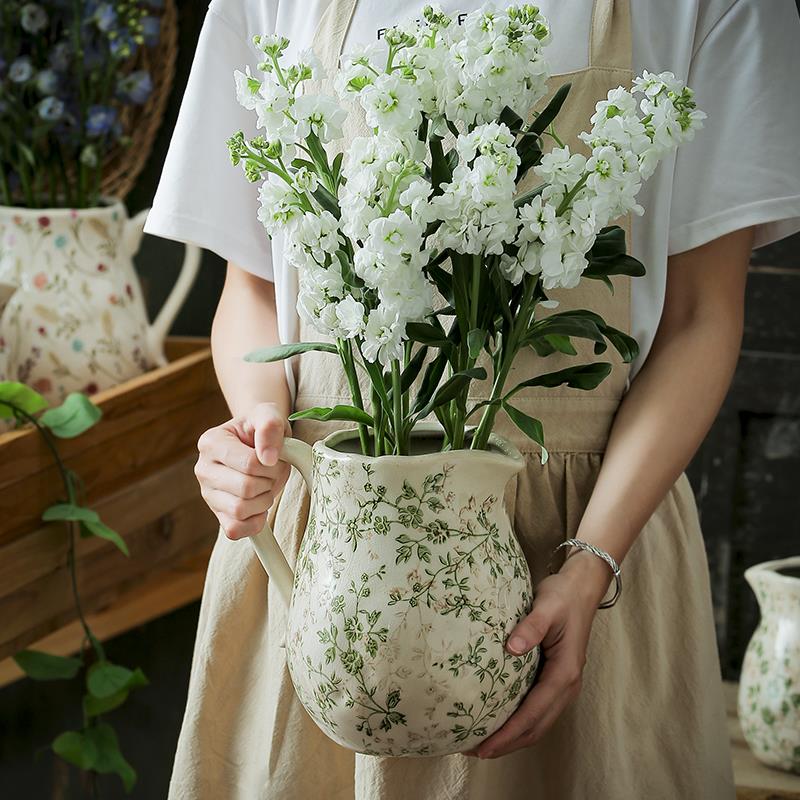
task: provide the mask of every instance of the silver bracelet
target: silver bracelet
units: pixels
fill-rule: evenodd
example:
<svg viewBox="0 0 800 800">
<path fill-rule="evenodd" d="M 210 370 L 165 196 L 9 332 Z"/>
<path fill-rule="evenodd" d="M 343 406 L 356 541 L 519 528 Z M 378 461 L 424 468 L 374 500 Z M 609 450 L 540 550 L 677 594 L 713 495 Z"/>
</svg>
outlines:
<svg viewBox="0 0 800 800">
<path fill-rule="evenodd" d="M 567 546 L 573 546 L 593 553 L 608 563 L 613 573 L 615 581 L 615 591 L 612 597 L 608 600 L 601 602 L 597 608 L 608 608 L 614 605 L 617 601 L 621 593 L 622 587 L 620 572 L 620 567 L 614 558 L 607 552 L 586 541 L 575 538 L 571 538 L 562 542 L 554 549 L 553 554 L 562 547 Z M 552 555 L 548 565 L 550 573 L 553 574 L 552 565 Z"/>
</svg>

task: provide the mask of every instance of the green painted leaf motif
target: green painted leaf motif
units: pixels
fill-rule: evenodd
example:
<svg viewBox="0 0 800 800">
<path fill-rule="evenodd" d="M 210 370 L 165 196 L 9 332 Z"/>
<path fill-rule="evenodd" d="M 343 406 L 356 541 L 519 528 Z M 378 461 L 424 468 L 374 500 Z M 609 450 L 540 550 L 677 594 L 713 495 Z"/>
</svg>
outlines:
<svg viewBox="0 0 800 800">
<path fill-rule="evenodd" d="M 47 400 L 40 394 L 23 383 L 12 381 L 1 381 L 0 386 L 0 418 L 14 418 L 14 413 L 7 403 L 12 403 L 27 413 L 33 415 L 48 406 Z"/>
<path fill-rule="evenodd" d="M 88 396 L 79 392 L 73 392 L 68 395 L 60 406 L 48 409 L 40 416 L 39 421 L 46 426 L 57 436 L 61 438 L 73 438 L 83 433 L 97 423 L 102 416 L 102 410 L 92 402 Z"/>
<path fill-rule="evenodd" d="M 333 353 L 339 353 L 334 344 L 325 342 L 302 342 L 300 343 L 295 343 L 272 346 L 255 350 L 248 353 L 244 356 L 244 361 L 251 362 L 267 363 L 285 359 L 295 355 L 310 351 L 317 351 Z"/>
<path fill-rule="evenodd" d="M 95 662 L 89 670 L 87 676 L 87 687 L 91 695 L 99 699 L 105 699 L 124 689 L 129 688 L 130 684 L 134 677 L 134 673 L 130 669 L 105 661 Z"/>
<path fill-rule="evenodd" d="M 83 662 L 77 658 L 70 658 L 32 650 L 23 650 L 12 657 L 20 669 L 29 677 L 35 680 L 50 680 L 69 679 L 75 677 Z"/>
<path fill-rule="evenodd" d="M 80 524 L 83 533 L 88 536 L 95 536 L 110 541 L 126 556 L 130 555 L 127 545 L 119 533 L 98 520 L 82 520 Z"/>
<path fill-rule="evenodd" d="M 58 736 L 52 743 L 51 747 L 55 754 L 67 762 L 85 770 L 94 768 L 98 755 L 97 748 L 94 742 L 79 731 L 66 731 Z"/>
</svg>

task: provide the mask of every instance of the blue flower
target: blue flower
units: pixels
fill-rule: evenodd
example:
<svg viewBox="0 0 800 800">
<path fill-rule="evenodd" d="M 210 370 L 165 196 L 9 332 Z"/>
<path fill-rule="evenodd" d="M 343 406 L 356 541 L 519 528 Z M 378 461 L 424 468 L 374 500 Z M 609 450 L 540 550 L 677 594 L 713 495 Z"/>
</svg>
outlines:
<svg viewBox="0 0 800 800">
<path fill-rule="evenodd" d="M 64 106 L 63 102 L 54 96 L 43 98 L 37 105 L 38 114 L 41 118 L 48 121 L 55 121 L 61 118 L 64 110 Z"/>
<path fill-rule="evenodd" d="M 141 19 L 142 31 L 145 45 L 149 47 L 155 46 L 159 40 L 161 23 L 159 17 L 150 16 L 146 16 Z"/>
<path fill-rule="evenodd" d="M 59 249 L 64 247 L 68 243 L 68 238 L 62 234 L 57 235 L 54 240 L 54 245 Z"/>
<path fill-rule="evenodd" d="M 110 107 L 99 105 L 93 105 L 89 107 L 86 122 L 86 132 L 91 137 L 98 137 L 107 133 L 112 127 L 116 118 L 116 110 Z"/>
<path fill-rule="evenodd" d="M 109 3 L 102 3 L 97 8 L 93 16 L 95 23 L 100 30 L 107 32 L 113 29 L 117 22 L 117 10 Z"/>
<path fill-rule="evenodd" d="M 29 56 L 21 56 L 12 62 L 9 69 L 9 77 L 12 82 L 19 83 L 27 82 L 33 76 L 34 72 Z"/>
<path fill-rule="evenodd" d="M 117 88 L 118 93 L 121 98 L 136 104 L 143 104 L 148 98 L 152 92 L 153 86 L 150 74 L 144 70 L 136 70 L 124 76 L 119 80 Z"/>
<path fill-rule="evenodd" d="M 83 349 L 84 345 L 82 341 L 78 339 L 74 339 L 72 343 L 72 348 L 75 352 L 79 352 Z"/>
<path fill-rule="evenodd" d="M 20 19 L 23 29 L 29 33 L 36 34 L 48 26 L 48 17 L 46 12 L 40 5 L 31 2 L 24 5 L 20 11 Z"/>
<path fill-rule="evenodd" d="M 37 74 L 35 82 L 37 88 L 42 95 L 53 95 L 58 89 L 58 75 L 51 69 L 43 69 Z"/>
<path fill-rule="evenodd" d="M 137 45 L 129 32 L 124 30 L 119 32 L 117 36 L 109 41 L 109 48 L 112 55 L 118 58 L 127 58 L 137 51 Z"/>
</svg>

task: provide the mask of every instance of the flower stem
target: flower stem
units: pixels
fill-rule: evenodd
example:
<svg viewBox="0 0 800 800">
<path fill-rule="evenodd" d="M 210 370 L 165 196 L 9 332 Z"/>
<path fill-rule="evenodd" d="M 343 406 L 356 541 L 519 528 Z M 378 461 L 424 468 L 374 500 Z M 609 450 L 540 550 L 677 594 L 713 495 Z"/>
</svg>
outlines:
<svg viewBox="0 0 800 800">
<path fill-rule="evenodd" d="M 392 382 L 393 394 L 394 420 L 393 424 L 395 436 L 395 454 L 400 455 L 406 454 L 406 449 L 402 434 L 402 425 L 403 421 L 402 406 L 400 363 L 398 359 L 392 359 Z"/>
</svg>

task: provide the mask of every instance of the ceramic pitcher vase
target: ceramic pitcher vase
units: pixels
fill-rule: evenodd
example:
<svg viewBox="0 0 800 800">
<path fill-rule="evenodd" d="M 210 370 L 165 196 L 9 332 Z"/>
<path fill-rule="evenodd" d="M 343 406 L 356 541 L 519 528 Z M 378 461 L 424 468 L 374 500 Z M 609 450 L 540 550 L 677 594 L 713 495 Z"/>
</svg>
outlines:
<svg viewBox="0 0 800 800">
<path fill-rule="evenodd" d="M 285 439 L 281 457 L 299 470 L 310 489 L 310 511 L 293 574 L 268 525 L 252 542 L 265 569 L 289 607 L 285 644 L 289 672 L 301 703 L 324 732 L 341 745 L 361 753 L 397 756 L 442 755 L 468 750 L 501 726 L 516 708 L 534 681 L 540 655 L 539 647 L 521 657 L 509 654 L 503 646 L 513 626 L 530 611 L 533 597 L 530 571 L 503 504 L 506 484 L 523 466 L 523 457 L 510 442 L 492 434 L 489 450 L 432 451 L 441 444 L 441 428 L 434 423 L 418 425 L 413 434 L 411 455 L 371 457 L 361 455 L 355 430 L 336 432 L 310 446 L 296 439 Z"/>
<path fill-rule="evenodd" d="M 800 774 L 800 556 L 758 564 L 746 570 L 744 576 L 754 591 L 760 607 L 761 620 L 747 647 L 743 663 L 738 696 L 738 713 L 745 739 L 756 757 L 768 765 Z"/>
<path fill-rule="evenodd" d="M 189 243 L 178 279 L 153 324 L 149 323 L 140 282 L 132 260 L 143 237 L 143 227 L 149 208 L 129 218 L 123 201 L 104 197 L 100 206 L 84 209 L 56 208 L 39 210 L 0 205 L 0 380 L 20 381 L 34 388 L 56 406 L 71 392 L 80 391 L 90 395 L 167 363 L 163 342 L 197 275 L 201 249 Z"/>
</svg>

